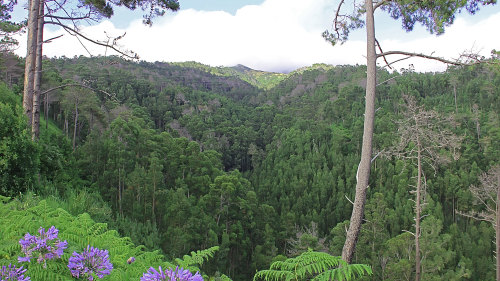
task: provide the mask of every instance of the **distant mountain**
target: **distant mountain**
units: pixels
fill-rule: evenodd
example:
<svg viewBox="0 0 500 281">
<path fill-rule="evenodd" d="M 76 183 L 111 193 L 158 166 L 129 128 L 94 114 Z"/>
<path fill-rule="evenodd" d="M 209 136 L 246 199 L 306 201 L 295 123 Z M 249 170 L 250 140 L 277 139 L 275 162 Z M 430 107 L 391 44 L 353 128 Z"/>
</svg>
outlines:
<svg viewBox="0 0 500 281">
<path fill-rule="evenodd" d="M 175 65 L 188 68 L 192 68 L 202 70 L 209 73 L 217 76 L 236 77 L 260 89 L 267 90 L 275 86 L 287 77 L 289 75 L 281 73 L 268 72 L 257 70 L 252 69 L 246 66 L 239 64 L 235 66 L 229 67 L 222 67 L 224 66 L 214 67 L 196 62 L 181 62 L 179 63 L 172 63 L 172 65 Z"/>
</svg>

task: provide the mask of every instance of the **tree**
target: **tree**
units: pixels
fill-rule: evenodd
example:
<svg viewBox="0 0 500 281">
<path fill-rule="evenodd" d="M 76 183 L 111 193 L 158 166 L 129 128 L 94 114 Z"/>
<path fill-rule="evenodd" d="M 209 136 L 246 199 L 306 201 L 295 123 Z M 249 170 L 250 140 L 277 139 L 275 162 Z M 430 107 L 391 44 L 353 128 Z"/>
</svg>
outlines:
<svg viewBox="0 0 500 281">
<path fill-rule="evenodd" d="M 400 138 L 395 147 L 387 149 L 384 153 L 385 156 L 393 156 L 415 164 L 416 160 L 417 174 L 415 189 L 415 231 L 414 235 L 415 239 L 415 259 L 416 273 L 415 280 L 419 281 L 421 277 L 421 251 L 420 246 L 422 209 L 425 201 L 422 184 L 425 184 L 426 180 L 424 172 L 424 164 L 428 164 L 436 171 L 438 164 L 444 164 L 449 161 L 447 156 L 442 155 L 442 150 L 449 150 L 456 160 L 459 156 L 456 152 L 460 146 L 461 138 L 455 135 L 449 130 L 449 126 L 454 125 L 452 118 L 443 118 L 434 111 L 427 111 L 422 106 L 418 106 L 414 98 L 411 96 L 404 95 L 405 103 L 402 107 L 403 120 L 399 121 L 398 132 Z"/>
<path fill-rule="evenodd" d="M 345 42 L 348 38 L 350 31 L 366 26 L 367 50 L 366 56 L 367 60 L 364 125 L 361 155 L 357 173 L 356 193 L 348 231 L 342 254 L 342 258 L 348 262 L 351 262 L 360 231 L 362 222 L 371 166 L 373 133 L 375 113 L 376 77 L 376 62 L 378 58 L 383 58 L 387 66 L 402 60 L 401 58 L 389 63 L 387 57 L 391 55 L 402 55 L 406 58 L 419 57 L 436 60 L 450 64 L 459 64 L 461 63 L 423 54 L 395 51 L 383 52 L 375 36 L 375 27 L 374 12 L 379 8 L 388 13 L 393 18 L 397 20 L 401 19 L 405 31 L 411 31 L 416 23 L 422 23 L 431 33 L 442 34 L 447 26 L 452 25 L 456 14 L 465 9 L 472 14 L 479 10 L 480 5 L 495 4 L 495 0 L 477 0 L 455 1 L 451 0 L 425 1 L 418 2 L 406 0 L 381 0 L 377 1 L 369 0 L 364 1 L 364 5 L 358 1 L 354 0 L 353 11 L 347 14 L 343 14 L 342 10 L 345 0 L 340 0 L 333 22 L 333 32 L 325 31 L 322 36 L 334 45 Z M 361 19 L 365 14 L 365 20 Z M 380 52 L 376 52 L 377 46 Z M 476 59 L 472 56 L 467 58 Z"/>
<path fill-rule="evenodd" d="M 483 220 L 491 223 L 495 230 L 496 240 L 496 280 L 500 281 L 500 165 L 497 165 L 490 168 L 488 172 L 482 174 L 479 178 L 480 184 L 479 186 L 471 185 L 469 189 L 473 195 L 477 200 L 477 203 L 485 209 L 479 212 L 474 211 L 467 213 L 460 213 L 463 215 L 479 220 Z"/>
<path fill-rule="evenodd" d="M 154 221 L 156 221 L 155 212 L 156 198 L 156 194 L 159 189 L 159 185 L 163 182 L 163 174 L 162 172 L 163 166 L 160 161 L 159 156 L 157 152 L 152 152 L 150 156 L 150 162 L 149 171 L 148 171 L 151 183 L 153 185 L 152 196 L 151 201 L 152 199 L 151 213 Z"/>
<path fill-rule="evenodd" d="M 124 6 L 132 10 L 138 8 L 151 10 L 144 17 L 144 23 L 151 26 L 153 17 L 164 15 L 166 10 L 170 10 L 175 11 L 179 9 L 179 4 L 177 0 L 141 0 L 137 1 L 125 0 L 102 1 L 98 0 L 93 0 L 75 3 L 72 3 L 68 1 L 58 2 L 58 0 L 30 0 L 29 3 L 27 49 L 25 68 L 25 76 L 23 98 L 23 106 L 24 112 L 28 118 L 28 123 L 32 128 L 32 136 L 33 140 L 38 139 L 39 131 L 39 116 L 41 85 L 42 61 L 42 45 L 57 38 L 51 38 L 45 41 L 43 39 L 43 29 L 46 23 L 62 27 L 69 35 L 77 37 L 82 46 L 86 49 L 81 40 L 85 40 L 90 42 L 113 50 L 126 57 L 135 59 L 139 57 L 134 53 L 121 50 L 117 43 L 124 35 L 113 38 L 108 36 L 107 41 L 101 41 L 92 39 L 79 31 L 80 21 L 95 22 L 99 21 L 102 17 L 109 18 L 113 15 L 113 8 L 117 6 Z M 10 11 L 13 5 L 0 5 L 0 15 L 3 18 L 4 11 Z M 67 8 L 74 6 L 71 11 Z M 14 0 L 8 3 L 15 3 Z"/>
<path fill-rule="evenodd" d="M 12 36 L 17 33 L 20 32 L 23 25 L 19 23 L 12 22 L 10 13 L 11 13 L 16 2 L 15 0 L 10 0 L 6 1 L 2 1 L 0 4 L 0 53 L 5 53 L 11 50 L 17 46 L 18 42 Z"/>
</svg>

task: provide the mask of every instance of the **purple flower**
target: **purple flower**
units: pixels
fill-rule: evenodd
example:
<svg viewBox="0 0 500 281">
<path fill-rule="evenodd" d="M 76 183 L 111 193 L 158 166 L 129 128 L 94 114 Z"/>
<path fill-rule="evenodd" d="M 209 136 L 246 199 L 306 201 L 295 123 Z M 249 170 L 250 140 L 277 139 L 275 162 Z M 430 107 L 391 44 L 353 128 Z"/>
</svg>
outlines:
<svg viewBox="0 0 500 281">
<path fill-rule="evenodd" d="M 17 266 L 9 264 L 9 266 L 8 267 L 4 266 L 0 269 L 0 281 L 31 281 L 30 277 L 26 276 L 25 278 L 24 274 L 26 271 L 21 265 L 20 269 L 15 267 Z"/>
<path fill-rule="evenodd" d="M 100 250 L 97 248 L 87 246 L 87 249 L 80 254 L 76 252 L 73 252 L 73 256 L 69 258 L 68 268 L 70 269 L 72 276 L 77 278 L 84 277 L 89 279 L 87 280 L 94 280 L 95 277 L 102 278 L 106 275 L 110 274 L 114 266 L 109 262 L 109 255 L 107 250 Z"/>
<path fill-rule="evenodd" d="M 58 230 L 52 225 L 46 232 L 44 228 L 40 227 L 39 231 L 39 236 L 35 236 L 28 233 L 25 234 L 24 238 L 20 239 L 19 242 L 22 248 L 22 252 L 26 255 L 24 257 L 20 256 L 18 258 L 18 262 L 30 262 L 32 258 L 37 258 L 37 262 L 40 263 L 45 262 L 50 259 L 59 258 L 63 255 L 63 251 L 67 248 L 67 241 L 61 241 L 58 239 Z"/>
<path fill-rule="evenodd" d="M 194 276 L 189 270 L 185 270 L 182 268 L 176 267 L 176 270 L 169 269 L 162 271 L 161 265 L 158 272 L 153 266 L 149 268 L 147 273 L 144 273 L 140 280 L 141 281 L 203 281 L 202 276 L 197 271 Z"/>
</svg>

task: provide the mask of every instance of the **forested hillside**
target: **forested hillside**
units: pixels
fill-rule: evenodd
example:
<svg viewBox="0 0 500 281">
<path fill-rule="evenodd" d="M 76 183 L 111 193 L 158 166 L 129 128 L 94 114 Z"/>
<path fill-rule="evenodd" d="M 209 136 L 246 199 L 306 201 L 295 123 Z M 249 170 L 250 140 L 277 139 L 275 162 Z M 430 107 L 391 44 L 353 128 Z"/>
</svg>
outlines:
<svg viewBox="0 0 500 281">
<path fill-rule="evenodd" d="M 4 81 L 0 87 L 0 194 L 11 197 L 32 192 L 36 198 L 52 198 L 74 217 L 87 212 L 95 222 L 105 223 L 148 251 L 157 250 L 169 260 L 203 249 L 219 246 L 215 256 L 203 264 L 202 270 L 209 276 L 227 275 L 234 280 L 251 280 L 257 270 L 268 269 L 271 262 L 297 256 L 310 249 L 340 256 L 351 211 L 363 130 L 364 94 L 366 66 L 340 66 L 316 65 L 287 74 L 266 73 L 239 66 L 231 68 L 214 68 L 196 63 L 159 63 L 133 62 L 114 57 L 48 59 L 44 61 L 41 136 L 38 143 L 32 142 L 25 128 L 20 102 L 21 76 L 16 58 L 3 57 L 0 67 Z M 421 225 L 422 280 L 495 280 L 494 240 L 495 230 L 490 222 L 474 219 L 494 209 L 494 204 L 478 197 L 470 186 L 482 187 L 485 172 L 500 164 L 500 71 L 497 66 L 477 65 L 451 69 L 443 73 L 388 72 L 378 69 L 377 103 L 373 165 L 363 227 L 353 262 L 372 266 L 373 274 L 360 280 L 412 280 L 415 274 L 414 217 L 416 176 L 423 174 L 423 212 Z M 444 146 L 442 140 L 430 144 L 419 171 L 416 158 L 411 154 L 418 145 L 415 141 L 400 142 L 413 136 L 404 130 L 413 99 L 416 112 L 430 112 L 440 126 L 437 132 L 428 125 L 416 129 L 425 136 L 440 132 L 456 137 L 453 150 Z"/>
</svg>

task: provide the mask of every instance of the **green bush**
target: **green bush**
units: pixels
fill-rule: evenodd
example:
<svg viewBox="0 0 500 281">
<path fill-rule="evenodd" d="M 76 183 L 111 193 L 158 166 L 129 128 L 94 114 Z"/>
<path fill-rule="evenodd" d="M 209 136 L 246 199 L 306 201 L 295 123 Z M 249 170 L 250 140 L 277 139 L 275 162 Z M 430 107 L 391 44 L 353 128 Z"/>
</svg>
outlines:
<svg viewBox="0 0 500 281">
<path fill-rule="evenodd" d="M 8 196 L 18 195 L 28 189 L 35 190 L 37 186 L 36 182 L 39 166 L 39 148 L 37 144 L 31 141 L 31 136 L 30 131 L 27 127 L 27 122 L 17 98 L 4 84 L 0 84 L 0 194 Z"/>
</svg>

